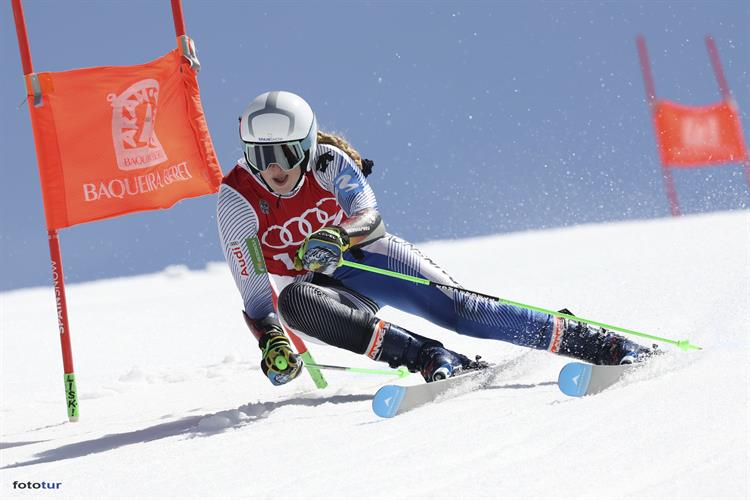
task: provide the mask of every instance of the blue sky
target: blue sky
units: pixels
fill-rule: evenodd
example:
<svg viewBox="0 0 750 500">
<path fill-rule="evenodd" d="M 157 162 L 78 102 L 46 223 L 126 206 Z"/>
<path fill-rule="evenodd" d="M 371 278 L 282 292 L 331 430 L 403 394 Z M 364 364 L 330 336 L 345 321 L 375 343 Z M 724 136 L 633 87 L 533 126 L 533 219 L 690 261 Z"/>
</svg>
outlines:
<svg viewBox="0 0 750 500">
<path fill-rule="evenodd" d="M 623 219 L 666 217 L 669 213 L 635 46 L 636 34 L 646 35 L 658 96 L 699 106 L 720 100 L 703 39 L 708 32 L 715 37 L 726 76 L 741 111 L 746 140 L 750 107 L 750 2 L 739 1 L 607 2 L 219 2 L 183 0 L 188 34 L 195 39 L 203 68 L 199 80 L 209 127 L 224 173 L 229 171 L 240 154 L 236 117 L 253 96 L 271 89 L 286 89 L 304 96 L 316 111 L 321 128 L 341 132 L 376 166 L 371 180 L 389 231 L 416 242 Z M 53 71 L 92 66 L 139 64 L 171 51 L 175 43 L 169 1 L 24 1 L 35 71 Z M 170 210 L 140 213 L 60 231 L 67 280 L 71 282 L 156 271 L 175 263 L 197 268 L 222 258 L 215 225 L 215 197 L 183 201 Z M 49 258 L 35 154 L 10 3 L 0 2 L 2 122 L 3 180 L 0 189 L 0 289 L 50 284 Z M 740 165 L 677 171 L 674 178 L 685 213 L 747 208 L 750 197 Z"/>
</svg>

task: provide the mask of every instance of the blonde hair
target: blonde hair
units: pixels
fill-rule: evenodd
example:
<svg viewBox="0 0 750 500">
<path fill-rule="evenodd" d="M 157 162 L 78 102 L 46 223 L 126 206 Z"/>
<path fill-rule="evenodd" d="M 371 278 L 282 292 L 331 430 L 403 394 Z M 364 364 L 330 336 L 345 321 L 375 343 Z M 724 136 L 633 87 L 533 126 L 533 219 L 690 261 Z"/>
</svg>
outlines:
<svg viewBox="0 0 750 500">
<path fill-rule="evenodd" d="M 317 133 L 317 138 L 318 144 L 327 144 L 332 145 L 344 151 L 347 155 L 351 157 L 361 170 L 363 167 L 362 158 L 358 151 L 352 147 L 344 137 L 338 134 L 325 132 L 319 130 Z"/>
</svg>

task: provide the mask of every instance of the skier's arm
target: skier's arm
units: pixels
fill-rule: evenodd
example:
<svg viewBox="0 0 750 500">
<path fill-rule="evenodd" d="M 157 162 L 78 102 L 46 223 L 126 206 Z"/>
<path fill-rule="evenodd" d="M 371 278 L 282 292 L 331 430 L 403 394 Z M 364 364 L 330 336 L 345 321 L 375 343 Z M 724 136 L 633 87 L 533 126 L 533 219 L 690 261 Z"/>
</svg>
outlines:
<svg viewBox="0 0 750 500">
<path fill-rule="evenodd" d="M 363 245 L 381 237 L 385 234 L 385 225 L 377 209 L 377 202 L 373 191 L 362 172 L 350 157 L 337 148 L 329 145 L 319 146 L 328 151 L 320 157 L 325 157 L 328 161 L 324 163 L 324 167 L 319 163 L 315 168 L 314 174 L 321 186 L 335 195 L 337 201 L 349 218 L 338 227 L 344 230 L 349 240 L 349 247 Z"/>
<path fill-rule="evenodd" d="M 257 237 L 258 221 L 254 209 L 239 193 L 229 186 L 221 185 L 217 207 L 217 218 L 222 246 L 236 284 L 243 298 L 244 306 L 243 314 L 247 325 L 255 337 L 262 352 L 261 368 L 266 377 L 275 385 L 281 385 L 295 378 L 300 372 L 302 363 L 297 354 L 293 352 L 275 313 L 268 274 L 263 271 L 258 271 L 252 260 L 248 246 Z"/>
<path fill-rule="evenodd" d="M 248 246 L 248 241 L 252 241 L 256 236 L 258 228 L 258 220 L 254 210 L 248 201 L 229 185 L 222 184 L 218 197 L 217 208 L 217 220 L 222 248 L 236 285 L 240 292 L 242 297 L 246 314 L 253 319 L 261 319 L 275 312 L 269 278 L 266 272 L 256 272 Z"/>
<path fill-rule="evenodd" d="M 367 208 L 353 215 L 355 216 L 339 226 L 330 226 L 324 227 L 308 236 L 295 255 L 294 266 L 297 270 L 307 269 L 306 270 L 331 275 L 343 262 L 343 253 L 354 246 L 364 244 L 379 238 L 385 234 L 385 229 L 379 214 L 375 208 Z"/>
</svg>

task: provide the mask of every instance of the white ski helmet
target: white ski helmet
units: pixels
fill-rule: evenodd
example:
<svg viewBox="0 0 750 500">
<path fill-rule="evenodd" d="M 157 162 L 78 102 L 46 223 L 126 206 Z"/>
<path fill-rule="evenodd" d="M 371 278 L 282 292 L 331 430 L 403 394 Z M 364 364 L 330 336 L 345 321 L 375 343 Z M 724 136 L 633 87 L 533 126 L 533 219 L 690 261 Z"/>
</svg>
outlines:
<svg viewBox="0 0 750 500">
<path fill-rule="evenodd" d="M 301 165 L 303 174 L 308 168 L 313 159 L 317 142 L 317 124 L 315 116 L 311 108 L 305 100 L 293 93 L 284 91 L 272 91 L 260 95 L 252 100 L 240 117 L 240 137 L 244 144 L 244 156 L 249 167 L 257 172 L 262 172 L 275 162 L 284 170 L 289 170 Z"/>
</svg>

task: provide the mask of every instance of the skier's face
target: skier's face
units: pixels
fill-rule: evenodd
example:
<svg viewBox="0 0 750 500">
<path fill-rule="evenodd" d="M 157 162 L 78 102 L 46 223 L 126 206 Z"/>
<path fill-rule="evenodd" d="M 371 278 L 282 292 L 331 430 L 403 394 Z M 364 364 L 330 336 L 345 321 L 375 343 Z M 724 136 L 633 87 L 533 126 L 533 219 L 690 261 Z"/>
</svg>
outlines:
<svg viewBox="0 0 750 500">
<path fill-rule="evenodd" d="M 290 192 L 297 183 L 301 174 L 301 166 L 298 166 L 290 170 L 284 170 L 277 164 L 271 163 L 268 168 L 260 173 L 265 182 L 277 193 L 282 195 Z"/>
</svg>

